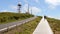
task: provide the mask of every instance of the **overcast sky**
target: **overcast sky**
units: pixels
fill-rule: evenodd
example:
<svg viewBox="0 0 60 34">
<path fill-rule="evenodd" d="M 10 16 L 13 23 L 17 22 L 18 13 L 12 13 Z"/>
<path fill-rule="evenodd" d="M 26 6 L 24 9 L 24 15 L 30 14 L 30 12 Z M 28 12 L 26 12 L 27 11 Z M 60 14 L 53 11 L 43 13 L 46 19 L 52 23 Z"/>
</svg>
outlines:
<svg viewBox="0 0 60 34">
<path fill-rule="evenodd" d="M 35 15 L 45 15 L 49 17 L 60 18 L 60 0 L 0 0 L 0 12 L 7 12 L 5 11 L 10 12 L 17 12 L 17 6 L 18 2 L 20 2 L 22 6 L 21 11 L 22 12 L 26 12 L 28 7 L 28 3 L 30 8 L 30 13 L 32 8 L 32 13 Z"/>
</svg>

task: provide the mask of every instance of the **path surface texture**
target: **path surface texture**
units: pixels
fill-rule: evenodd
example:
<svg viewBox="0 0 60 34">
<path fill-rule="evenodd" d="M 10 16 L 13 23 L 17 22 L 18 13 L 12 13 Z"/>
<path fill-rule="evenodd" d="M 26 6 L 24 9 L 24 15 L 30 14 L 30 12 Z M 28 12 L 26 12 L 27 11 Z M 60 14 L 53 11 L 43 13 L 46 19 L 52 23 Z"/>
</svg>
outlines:
<svg viewBox="0 0 60 34">
<path fill-rule="evenodd" d="M 15 22 L 4 24 L 0 24 L 0 32 L 5 30 L 10 29 L 12 28 L 20 25 L 26 23 L 35 19 L 36 18 L 38 17 L 32 17 L 21 21 Z"/>
<path fill-rule="evenodd" d="M 48 21 L 43 17 L 40 22 L 37 26 L 34 32 L 32 33 L 35 34 L 53 34 L 53 32 L 50 27 Z"/>
</svg>

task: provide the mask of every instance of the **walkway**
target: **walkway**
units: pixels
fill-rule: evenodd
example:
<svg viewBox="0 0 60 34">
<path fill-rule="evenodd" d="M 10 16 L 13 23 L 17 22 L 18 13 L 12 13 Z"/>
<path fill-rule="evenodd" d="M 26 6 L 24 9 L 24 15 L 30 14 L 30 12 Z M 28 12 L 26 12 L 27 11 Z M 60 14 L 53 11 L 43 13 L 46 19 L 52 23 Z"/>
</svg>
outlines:
<svg viewBox="0 0 60 34">
<path fill-rule="evenodd" d="M 33 33 L 34 34 L 53 34 L 52 30 L 51 29 L 47 20 L 45 19 L 43 18 L 45 17 L 43 17 L 38 25 Z"/>
</svg>

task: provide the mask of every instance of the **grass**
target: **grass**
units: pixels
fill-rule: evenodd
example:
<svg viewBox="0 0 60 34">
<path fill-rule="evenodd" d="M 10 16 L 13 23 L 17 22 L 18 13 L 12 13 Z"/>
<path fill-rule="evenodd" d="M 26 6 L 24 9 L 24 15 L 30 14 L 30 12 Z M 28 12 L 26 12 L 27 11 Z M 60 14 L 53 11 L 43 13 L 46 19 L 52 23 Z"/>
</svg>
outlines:
<svg viewBox="0 0 60 34">
<path fill-rule="evenodd" d="M 20 26 L 16 28 L 15 29 L 5 33 L 6 34 L 32 34 L 35 29 L 41 18 L 42 17 L 39 17 L 34 20 L 27 23 L 23 24 Z M 60 20 L 59 20 L 52 18 L 48 18 L 47 16 L 46 20 L 47 19 L 54 33 L 55 34 L 60 34 Z"/>
<path fill-rule="evenodd" d="M 42 17 L 38 18 L 40 17 L 37 18 L 34 20 L 27 23 L 23 24 L 20 26 L 16 28 L 15 29 L 5 33 L 6 34 L 32 34 L 39 22 L 41 18 Z"/>
<path fill-rule="evenodd" d="M 52 29 L 55 34 L 60 34 L 60 20 L 59 20 L 52 18 L 48 18 L 47 16 L 47 19 Z"/>
<path fill-rule="evenodd" d="M 21 20 L 28 18 L 33 17 L 33 15 L 24 13 L 15 13 L 7 12 L 4 12 L 0 13 L 0 24 L 8 23 L 16 21 Z"/>
</svg>

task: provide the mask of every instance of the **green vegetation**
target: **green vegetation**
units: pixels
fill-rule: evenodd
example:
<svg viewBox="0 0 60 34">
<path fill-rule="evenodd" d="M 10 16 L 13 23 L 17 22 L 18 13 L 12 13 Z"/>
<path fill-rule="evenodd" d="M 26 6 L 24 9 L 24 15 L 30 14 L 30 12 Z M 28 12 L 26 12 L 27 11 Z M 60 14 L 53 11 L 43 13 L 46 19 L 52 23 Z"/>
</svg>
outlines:
<svg viewBox="0 0 60 34">
<path fill-rule="evenodd" d="M 13 30 L 10 31 L 5 33 L 6 34 L 32 34 L 35 29 L 41 18 L 42 17 L 37 16 L 39 17 L 34 20 L 27 23 L 23 24 L 20 26 L 19 26 Z M 55 18 L 50 18 L 46 17 L 46 18 L 48 21 L 52 29 L 55 34 L 60 34 L 60 20 L 54 19 Z"/>
<path fill-rule="evenodd" d="M 15 13 L 7 12 L 3 12 L 1 13 L 0 14 L 0 24 L 11 22 L 19 20 L 21 20 L 32 17 L 34 16 L 30 14 L 20 13 Z"/>
<path fill-rule="evenodd" d="M 55 34 L 58 33 L 60 34 L 60 20 L 59 20 L 52 18 L 48 18 L 47 16 L 47 19 L 54 33 L 55 31 Z"/>
<path fill-rule="evenodd" d="M 34 20 L 27 23 L 23 24 L 20 26 L 19 26 L 13 30 L 9 31 L 10 32 L 5 32 L 5 34 L 32 34 L 39 22 L 41 18 L 42 17 L 39 17 Z"/>
</svg>

